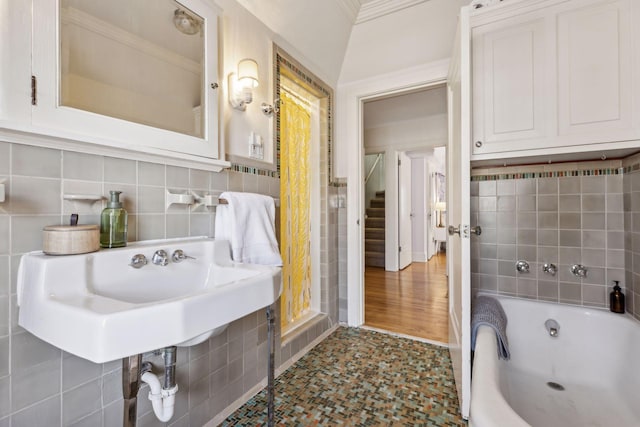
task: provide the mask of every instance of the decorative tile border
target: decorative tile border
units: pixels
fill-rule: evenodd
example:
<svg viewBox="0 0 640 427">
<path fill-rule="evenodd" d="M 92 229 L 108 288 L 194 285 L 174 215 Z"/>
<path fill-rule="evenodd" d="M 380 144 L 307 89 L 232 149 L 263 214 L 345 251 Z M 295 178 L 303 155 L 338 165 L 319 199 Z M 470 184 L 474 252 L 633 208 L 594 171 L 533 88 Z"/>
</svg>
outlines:
<svg viewBox="0 0 640 427">
<path fill-rule="evenodd" d="M 549 171 L 531 172 L 515 173 L 495 174 L 471 176 L 471 181 L 487 181 L 498 180 L 521 179 L 548 178 L 559 177 L 593 176 L 610 175 L 617 175 L 627 173 L 626 170 L 632 167 L 637 167 L 633 170 L 640 170 L 640 165 L 634 165 L 627 168 L 612 168 L 600 169 L 580 170 L 558 171 Z"/>
<path fill-rule="evenodd" d="M 280 177 L 279 176 L 279 172 L 272 170 L 264 169 L 238 164 L 232 164 L 230 170 L 236 172 L 251 174 L 276 178 Z"/>
</svg>

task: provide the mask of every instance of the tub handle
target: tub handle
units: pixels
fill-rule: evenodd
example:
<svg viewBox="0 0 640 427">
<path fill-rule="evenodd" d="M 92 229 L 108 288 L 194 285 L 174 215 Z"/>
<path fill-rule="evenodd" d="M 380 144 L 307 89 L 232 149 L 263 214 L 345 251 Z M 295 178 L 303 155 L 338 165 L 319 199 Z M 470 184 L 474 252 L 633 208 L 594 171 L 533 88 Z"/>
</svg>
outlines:
<svg viewBox="0 0 640 427">
<path fill-rule="evenodd" d="M 552 276 L 555 276 L 557 272 L 557 267 L 555 264 L 551 263 L 545 263 L 543 266 L 543 272 Z"/>
<path fill-rule="evenodd" d="M 582 278 L 587 276 L 587 268 L 584 266 L 580 264 L 576 264 L 571 266 L 571 270 L 572 274 L 578 277 Z"/>
<path fill-rule="evenodd" d="M 524 260 L 518 260 L 516 264 L 516 270 L 520 273 L 528 273 L 530 270 L 530 266 L 528 262 Z"/>
</svg>

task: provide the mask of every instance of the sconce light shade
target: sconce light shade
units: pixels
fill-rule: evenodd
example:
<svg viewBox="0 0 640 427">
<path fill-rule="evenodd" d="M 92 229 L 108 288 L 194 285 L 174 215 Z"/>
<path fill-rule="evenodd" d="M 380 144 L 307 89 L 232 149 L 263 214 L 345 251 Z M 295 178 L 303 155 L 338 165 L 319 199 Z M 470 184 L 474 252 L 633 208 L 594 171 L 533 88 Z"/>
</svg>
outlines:
<svg viewBox="0 0 640 427">
<path fill-rule="evenodd" d="M 258 66 L 256 61 L 252 59 L 243 59 L 238 64 L 238 72 L 229 74 L 228 82 L 229 84 L 229 101 L 233 108 L 242 111 L 246 111 L 246 105 L 251 103 L 253 99 L 252 89 L 258 86 Z"/>
<path fill-rule="evenodd" d="M 258 65 L 256 61 L 252 59 L 242 59 L 238 64 L 238 79 L 240 83 L 243 87 L 249 87 L 253 88 L 257 87 L 259 83 L 258 78 Z"/>
</svg>

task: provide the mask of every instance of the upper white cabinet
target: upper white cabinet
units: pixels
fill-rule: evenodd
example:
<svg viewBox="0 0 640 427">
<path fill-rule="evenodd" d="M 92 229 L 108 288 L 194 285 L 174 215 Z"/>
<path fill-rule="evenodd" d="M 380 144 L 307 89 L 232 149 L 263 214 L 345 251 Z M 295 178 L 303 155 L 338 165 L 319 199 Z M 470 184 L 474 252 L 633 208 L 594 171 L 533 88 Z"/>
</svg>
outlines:
<svg viewBox="0 0 640 427">
<path fill-rule="evenodd" d="M 17 58 L 17 67 L 8 75 L 13 81 L 1 83 L 5 89 L 13 88 L 0 103 L 0 130 L 5 133 L 20 132 L 26 135 L 47 137 L 92 152 L 107 147 L 111 150 L 128 150 L 164 157 L 211 164 L 214 169 L 226 166 L 219 144 L 218 33 L 218 12 L 207 0 L 109 0 L 32 0 L 32 2 L 3 2 L 4 13 L 22 19 L 24 25 L 10 28 L 11 41 L 0 41 L 2 60 Z"/>
<path fill-rule="evenodd" d="M 543 13 L 537 12 L 482 26 L 472 32 L 473 66 L 473 129 L 475 152 L 484 152 L 488 149 L 495 150 L 506 150 L 511 148 L 514 141 L 530 140 L 541 141 L 548 136 L 548 119 L 545 115 L 545 103 L 549 96 L 550 76 L 546 75 L 551 59 L 545 54 L 548 50 L 547 37 L 549 32 L 548 23 Z"/>
<path fill-rule="evenodd" d="M 584 1 L 572 2 L 560 10 L 557 16 L 558 82 L 558 116 L 559 124 L 558 135 L 567 143 L 579 142 L 570 137 L 576 135 L 592 135 L 590 142 L 595 142 L 602 137 L 612 140 L 625 138 L 625 134 L 616 131 L 632 129 L 632 95 L 633 83 L 630 20 L 630 6 L 628 0 L 600 1 L 587 5 Z"/>
<path fill-rule="evenodd" d="M 593 148 L 592 144 L 617 143 L 616 148 L 626 148 L 640 141 L 640 92 L 637 77 L 640 73 L 640 29 L 639 9 L 640 3 L 635 0 L 514 0 L 476 14 L 472 22 L 473 76 L 473 142 L 472 152 L 475 160 L 494 158 L 572 152 L 580 146 Z"/>
</svg>

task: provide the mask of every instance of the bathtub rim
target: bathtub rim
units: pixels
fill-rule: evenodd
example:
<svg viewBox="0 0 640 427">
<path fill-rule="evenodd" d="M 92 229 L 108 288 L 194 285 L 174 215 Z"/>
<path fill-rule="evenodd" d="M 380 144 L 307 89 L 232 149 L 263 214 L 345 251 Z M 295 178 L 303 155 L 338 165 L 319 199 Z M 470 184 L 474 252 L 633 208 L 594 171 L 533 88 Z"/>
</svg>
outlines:
<svg viewBox="0 0 640 427">
<path fill-rule="evenodd" d="M 474 353 L 471 389 L 471 399 L 469 421 L 469 427 L 492 427 L 499 426 L 522 427 L 532 427 L 517 414 L 502 395 L 499 383 L 499 373 L 496 335 L 493 329 L 484 325 L 479 327 L 476 342 L 476 349 Z"/>
</svg>

